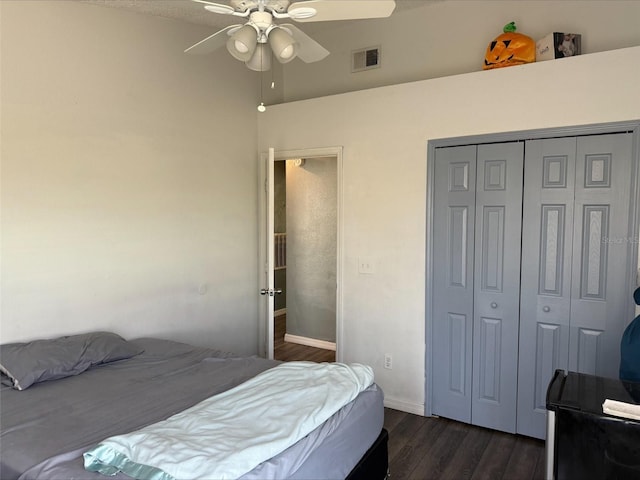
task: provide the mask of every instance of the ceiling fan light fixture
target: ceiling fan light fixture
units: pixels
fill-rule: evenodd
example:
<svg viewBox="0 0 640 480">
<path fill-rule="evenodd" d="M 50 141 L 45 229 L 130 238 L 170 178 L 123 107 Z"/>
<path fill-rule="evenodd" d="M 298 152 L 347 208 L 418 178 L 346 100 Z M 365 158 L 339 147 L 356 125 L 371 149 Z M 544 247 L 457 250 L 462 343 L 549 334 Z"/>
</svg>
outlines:
<svg viewBox="0 0 640 480">
<path fill-rule="evenodd" d="M 266 71 L 270 70 L 271 66 L 271 53 L 268 46 L 265 44 L 258 44 L 252 56 L 249 60 L 244 63 L 250 69 L 257 72 Z"/>
<path fill-rule="evenodd" d="M 245 25 L 240 28 L 231 35 L 227 42 L 227 49 L 232 56 L 238 60 L 247 62 L 252 57 L 258 43 L 257 37 L 258 33 L 255 28 L 250 25 Z"/>
<path fill-rule="evenodd" d="M 293 37 L 282 28 L 274 28 L 269 33 L 268 40 L 274 55 L 279 62 L 284 64 L 289 62 L 295 58 L 297 54 L 298 45 Z"/>
<path fill-rule="evenodd" d="M 295 58 L 299 58 L 306 63 L 318 62 L 326 57 L 330 52 L 293 24 L 275 24 L 274 19 L 291 19 L 298 22 L 315 22 L 390 17 L 396 5 L 396 0 L 227 0 L 228 5 L 209 0 L 191 0 L 205 5 L 207 11 L 215 13 L 248 18 L 246 25 L 235 25 L 224 28 L 186 49 L 184 53 L 194 53 L 203 54 L 212 52 L 226 43 L 228 50 L 233 57 L 245 63 L 249 69 L 260 72 L 270 70 L 272 61 L 270 57 L 275 56 L 280 63 L 287 63 Z"/>
</svg>

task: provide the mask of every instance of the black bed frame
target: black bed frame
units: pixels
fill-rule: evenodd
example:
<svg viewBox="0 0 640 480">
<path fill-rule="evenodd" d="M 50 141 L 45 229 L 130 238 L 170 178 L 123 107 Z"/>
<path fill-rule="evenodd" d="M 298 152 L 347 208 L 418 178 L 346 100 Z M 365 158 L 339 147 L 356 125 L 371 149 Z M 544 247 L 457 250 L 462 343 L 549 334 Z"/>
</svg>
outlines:
<svg viewBox="0 0 640 480">
<path fill-rule="evenodd" d="M 388 434 L 387 430 L 383 428 L 377 439 L 346 478 L 346 480 L 383 480 L 387 478 L 388 474 Z"/>
</svg>

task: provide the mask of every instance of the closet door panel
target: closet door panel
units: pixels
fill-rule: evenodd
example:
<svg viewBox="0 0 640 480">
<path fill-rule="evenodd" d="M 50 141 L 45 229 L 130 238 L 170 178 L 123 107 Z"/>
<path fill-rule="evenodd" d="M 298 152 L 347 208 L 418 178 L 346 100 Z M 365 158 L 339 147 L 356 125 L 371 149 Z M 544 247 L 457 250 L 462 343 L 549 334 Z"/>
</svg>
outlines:
<svg viewBox="0 0 640 480">
<path fill-rule="evenodd" d="M 433 260 L 433 286 L 432 397 L 434 414 L 485 427 L 540 438 L 546 437 L 546 390 L 556 368 L 611 377 L 618 377 L 620 340 L 623 330 L 635 313 L 632 298 L 635 265 L 631 264 L 637 250 L 637 233 L 631 230 L 634 199 L 630 198 L 635 170 L 632 132 L 458 147 L 437 148 L 434 167 Z"/>
<path fill-rule="evenodd" d="M 576 138 L 530 140 L 526 143 L 524 187 L 521 290 L 520 297 L 520 316 L 517 418 L 517 433 L 544 439 L 546 432 L 546 392 L 549 381 L 557 368 L 568 369 L 571 277 L 571 255 L 574 209 L 575 154 Z"/>
<path fill-rule="evenodd" d="M 521 220 L 522 206 L 523 142 L 479 145 L 477 152 L 476 222 L 474 284 L 473 377 L 472 424 L 510 432 L 515 432 L 516 422 L 516 410 L 519 308 Z"/>
<path fill-rule="evenodd" d="M 433 353 L 433 414 L 469 423 L 471 422 L 471 399 L 473 295 L 473 254 L 475 214 L 476 146 L 441 148 L 436 150 L 434 173 L 434 186 L 435 206 L 433 220 L 433 247 L 434 255 L 433 272 Z"/>
<path fill-rule="evenodd" d="M 629 279 L 634 268 L 629 265 L 628 259 L 635 234 L 629 230 L 630 220 L 630 199 L 632 171 L 632 133 L 579 137 L 577 141 L 574 236 L 573 251 L 573 282 L 571 296 L 571 332 L 569 369 L 576 372 L 618 378 L 620 339 L 625 326 L 633 315 Z"/>
</svg>

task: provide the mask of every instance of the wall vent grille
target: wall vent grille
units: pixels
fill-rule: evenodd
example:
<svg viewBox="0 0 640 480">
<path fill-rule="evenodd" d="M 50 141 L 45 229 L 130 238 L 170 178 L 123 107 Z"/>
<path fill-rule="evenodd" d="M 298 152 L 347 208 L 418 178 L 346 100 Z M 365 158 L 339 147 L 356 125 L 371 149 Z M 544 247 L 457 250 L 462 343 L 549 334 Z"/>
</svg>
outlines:
<svg viewBox="0 0 640 480">
<path fill-rule="evenodd" d="M 381 48 L 378 46 L 374 47 L 368 47 L 363 49 L 352 51 L 352 72 L 358 72 L 380 67 L 381 59 Z"/>
</svg>

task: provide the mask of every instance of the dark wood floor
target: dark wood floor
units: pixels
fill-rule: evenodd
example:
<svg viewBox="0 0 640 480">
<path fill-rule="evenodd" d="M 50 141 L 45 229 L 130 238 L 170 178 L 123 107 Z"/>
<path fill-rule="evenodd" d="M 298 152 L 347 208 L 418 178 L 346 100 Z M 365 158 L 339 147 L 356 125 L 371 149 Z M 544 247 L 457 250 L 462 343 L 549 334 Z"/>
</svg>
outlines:
<svg viewBox="0 0 640 480">
<path fill-rule="evenodd" d="M 442 418 L 420 416 L 385 408 L 384 426 L 389 431 L 389 467 L 391 480 L 530 480 L 544 480 L 544 441 L 482 428 Z M 286 316 L 275 317 L 274 354 L 276 359 L 285 361 L 306 360 L 321 362 L 334 362 L 336 352 L 285 342 Z"/>
<path fill-rule="evenodd" d="M 274 357 L 276 360 L 289 361 L 299 361 L 304 360 L 318 362 L 335 362 L 335 352 L 333 351 L 286 342 L 284 340 L 286 329 L 286 315 L 275 316 L 274 337 Z"/>
<path fill-rule="evenodd" d="M 390 479 L 395 480 L 467 479 L 478 480 L 535 480 L 544 478 L 544 442 L 536 439 L 481 428 L 442 418 L 420 416 L 385 408 L 385 427 L 389 432 L 389 447 Z"/>
</svg>

